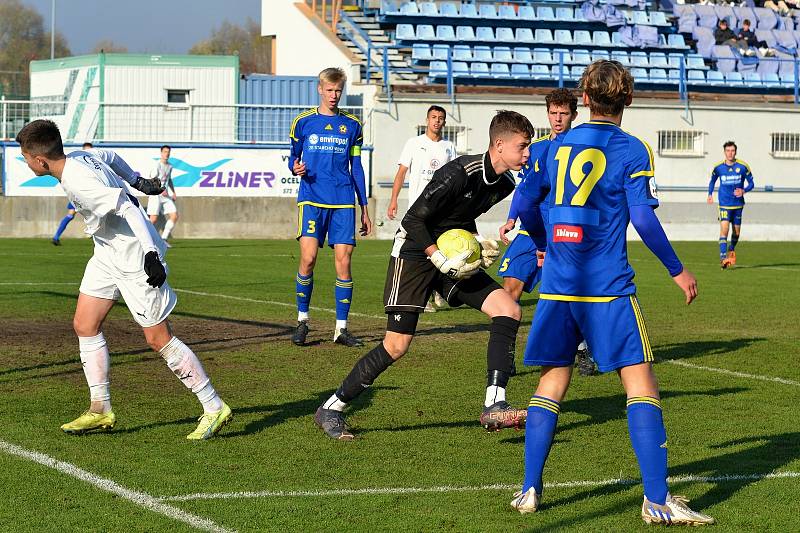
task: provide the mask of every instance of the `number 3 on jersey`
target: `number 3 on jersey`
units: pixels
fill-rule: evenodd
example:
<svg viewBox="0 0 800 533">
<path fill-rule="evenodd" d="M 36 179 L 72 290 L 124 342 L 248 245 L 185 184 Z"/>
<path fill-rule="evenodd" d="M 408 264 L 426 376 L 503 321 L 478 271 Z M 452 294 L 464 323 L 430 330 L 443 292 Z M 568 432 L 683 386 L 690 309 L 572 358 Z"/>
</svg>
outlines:
<svg viewBox="0 0 800 533">
<path fill-rule="evenodd" d="M 316 220 L 308 220 L 308 224 L 307 233 L 311 234 L 315 233 Z"/>
<path fill-rule="evenodd" d="M 570 157 L 573 146 L 561 146 L 557 152 L 555 158 L 558 163 L 556 182 L 555 205 L 563 205 L 564 201 L 566 175 L 569 170 L 570 180 L 578 190 L 573 194 L 569 204 L 573 206 L 584 206 L 590 194 L 603 175 L 606 169 L 606 158 L 603 152 L 595 148 L 589 148 L 579 151 L 570 164 Z"/>
</svg>

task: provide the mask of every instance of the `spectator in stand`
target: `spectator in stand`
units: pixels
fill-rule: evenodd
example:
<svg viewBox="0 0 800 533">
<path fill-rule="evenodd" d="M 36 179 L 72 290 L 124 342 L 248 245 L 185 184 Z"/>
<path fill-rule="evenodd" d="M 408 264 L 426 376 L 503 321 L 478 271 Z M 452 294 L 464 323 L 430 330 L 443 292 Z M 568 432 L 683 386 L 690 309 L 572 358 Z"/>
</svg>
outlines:
<svg viewBox="0 0 800 533">
<path fill-rule="evenodd" d="M 742 23 L 742 27 L 737 36 L 738 41 L 747 43 L 748 47 L 756 47 L 761 51 L 762 55 L 770 57 L 775 56 L 775 50 L 771 49 L 766 41 L 758 40 L 753 30 L 751 30 L 751 24 L 749 19 L 744 19 Z"/>
<path fill-rule="evenodd" d="M 791 9 L 800 7 L 800 1 L 796 0 L 767 0 L 763 2 L 763 6 L 770 9 L 781 16 L 787 16 L 791 14 Z M 762 3 L 762 2 L 756 2 L 756 6 Z"/>
<path fill-rule="evenodd" d="M 750 56 L 755 55 L 755 51 L 749 49 L 748 43 L 746 41 L 737 39 L 736 35 L 728 26 L 727 20 L 723 18 L 719 20 L 717 29 L 714 31 L 715 45 L 727 45 L 733 48 L 738 48 L 739 54 Z"/>
</svg>

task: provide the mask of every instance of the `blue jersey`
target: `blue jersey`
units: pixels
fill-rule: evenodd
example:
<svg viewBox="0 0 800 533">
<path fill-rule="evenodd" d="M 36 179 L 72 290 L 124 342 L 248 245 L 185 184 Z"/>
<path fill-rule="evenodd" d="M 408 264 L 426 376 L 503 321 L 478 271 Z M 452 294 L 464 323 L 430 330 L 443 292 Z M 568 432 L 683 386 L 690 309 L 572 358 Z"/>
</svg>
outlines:
<svg viewBox="0 0 800 533">
<path fill-rule="evenodd" d="M 749 166 L 743 161 L 736 159 L 732 165 L 728 165 L 724 160 L 713 168 L 709 185 L 708 192 L 710 197 L 713 193 L 716 182 L 719 178 L 720 183 L 718 195 L 719 206 L 722 208 L 734 209 L 743 207 L 745 203 L 744 196 L 736 197 L 733 191 L 740 188 L 747 192 L 753 189 L 754 185 L 754 181 Z M 745 180 L 747 184 L 745 187 Z"/>
<path fill-rule="evenodd" d="M 292 169 L 295 161 L 299 159 L 306 164 L 306 173 L 301 180 L 298 196 L 298 205 L 310 205 L 333 208 L 354 207 L 356 195 L 359 205 L 367 204 L 365 181 L 360 159 L 363 136 L 361 122 L 353 115 L 340 110 L 337 114 L 331 116 L 318 113 L 318 109 L 314 108 L 298 115 L 293 121 L 290 132 L 291 154 L 288 167 Z"/>
<path fill-rule="evenodd" d="M 571 301 L 602 302 L 621 296 L 635 294 L 634 273 L 627 259 L 626 231 L 630 220 L 629 207 L 637 205 L 657 206 L 653 154 L 647 143 L 625 132 L 613 123 L 602 121 L 592 121 L 576 127 L 552 141 L 545 156 L 539 160 L 540 170 L 524 188 L 527 196 L 544 202 L 549 208 L 547 224 L 547 257 L 544 263 L 540 293 L 542 299 Z"/>
<path fill-rule="evenodd" d="M 525 164 L 520 175 L 521 180 L 519 186 L 529 177 L 540 171 L 540 166 L 539 159 L 543 158 L 546 154 L 550 143 L 550 133 L 532 141 L 529 148 L 530 152 L 528 163 Z M 508 218 L 516 220 L 517 216 L 516 207 L 513 201 L 509 211 Z M 525 231 L 521 225 L 520 231 Z"/>
</svg>

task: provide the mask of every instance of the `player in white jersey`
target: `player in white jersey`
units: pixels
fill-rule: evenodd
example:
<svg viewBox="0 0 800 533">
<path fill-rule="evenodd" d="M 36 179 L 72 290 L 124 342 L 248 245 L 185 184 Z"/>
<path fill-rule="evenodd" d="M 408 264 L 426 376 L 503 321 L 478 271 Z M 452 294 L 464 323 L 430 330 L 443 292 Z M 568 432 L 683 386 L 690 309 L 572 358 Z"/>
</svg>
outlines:
<svg viewBox="0 0 800 533">
<path fill-rule="evenodd" d="M 444 108 L 433 104 L 427 111 L 426 120 L 426 130 L 424 134 L 409 139 L 404 146 L 398 164 L 398 169 L 394 179 L 391 198 L 387 213 L 389 219 L 394 220 L 397 214 L 399 194 L 407 175 L 409 180 L 408 201 L 408 207 L 410 208 L 431 180 L 435 171 L 457 157 L 455 146 L 451 141 L 443 139 L 442 132 L 446 122 L 446 112 Z M 435 290 L 430 301 L 426 304 L 425 312 L 435 312 L 437 307 L 443 307 L 446 302 Z"/>
<path fill-rule="evenodd" d="M 173 168 L 169 161 L 171 150 L 171 146 L 165 145 L 160 148 L 160 159 L 149 173 L 149 177 L 155 179 L 159 179 L 165 188 L 164 192 L 159 196 L 154 196 L 148 199 L 147 210 L 151 223 L 155 224 L 158 220 L 158 216 L 163 213 L 167 219 L 161 235 L 162 239 L 167 240 L 178 219 L 175 188 L 172 179 L 172 172 Z"/>
<path fill-rule="evenodd" d="M 75 151 L 65 156 L 58 126 L 50 120 L 35 120 L 24 127 L 16 137 L 28 167 L 37 175 L 51 175 L 57 179 L 78 213 L 84 217 L 88 232 L 94 240 L 94 253 L 87 264 L 81 284 L 73 324 L 79 342 L 81 359 L 91 398 L 90 409 L 75 420 L 60 426 L 68 434 L 80 434 L 95 430 L 110 430 L 117 420 L 111 408 L 109 375 L 110 355 L 101 328 L 104 320 L 118 298 L 123 297 L 135 321 L 142 327 L 145 338 L 151 348 L 160 353 L 171 370 L 200 399 L 204 412 L 197 429 L 186 438 L 197 440 L 210 438 L 232 417 L 231 409 L 218 396 L 196 355 L 173 334 L 167 319 L 177 301 L 176 295 L 166 282 L 167 270 L 163 258 L 166 246 L 146 217 L 137 200 L 129 192 L 127 183 L 136 183 L 141 180 L 119 156 L 110 150 Z M 158 186 L 150 192 L 155 194 L 162 191 Z"/>
</svg>

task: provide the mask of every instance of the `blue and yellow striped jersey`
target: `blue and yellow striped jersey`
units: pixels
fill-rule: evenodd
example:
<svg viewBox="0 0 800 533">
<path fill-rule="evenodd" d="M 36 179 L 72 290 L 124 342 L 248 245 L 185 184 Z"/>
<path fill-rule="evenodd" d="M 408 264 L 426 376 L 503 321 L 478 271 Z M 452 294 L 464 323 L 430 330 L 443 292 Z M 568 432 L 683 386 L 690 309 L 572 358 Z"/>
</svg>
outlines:
<svg viewBox="0 0 800 533">
<path fill-rule="evenodd" d="M 576 127 L 552 140 L 545 156 L 539 160 L 540 171 L 526 189 L 538 191 L 528 197 L 546 196 L 543 204 L 549 208 L 547 223 L 548 241 L 540 290 L 541 298 L 571 301 L 608 301 L 619 296 L 635 294 L 634 274 L 627 257 L 626 231 L 630 220 L 629 207 L 637 205 L 658 206 L 655 183 L 653 153 L 647 143 L 625 132 L 613 123 L 601 121 L 591 121 Z"/>
<path fill-rule="evenodd" d="M 740 188 L 747 192 L 753 189 L 754 185 L 754 180 L 749 166 L 743 161 L 737 159 L 730 165 L 723 161 L 716 165 L 712 171 L 708 192 L 710 197 L 713 193 L 716 182 L 719 178 L 720 183 L 718 195 L 719 206 L 725 208 L 737 208 L 745 205 L 744 194 L 740 197 L 736 197 L 734 193 L 736 189 Z M 747 184 L 745 187 L 745 180 Z"/>
<path fill-rule="evenodd" d="M 301 180 L 298 196 L 298 205 L 307 204 L 323 207 L 353 207 L 357 198 L 359 205 L 365 205 L 367 200 L 362 168 L 357 173 L 351 167 L 351 163 L 360 165 L 360 159 L 356 162 L 351 161 L 355 157 L 360 157 L 363 140 L 362 126 L 359 120 L 353 115 L 340 110 L 335 116 L 319 114 L 316 107 L 296 116 L 290 130 L 291 151 L 289 169 L 298 158 L 306 164 L 306 174 Z"/>
</svg>

